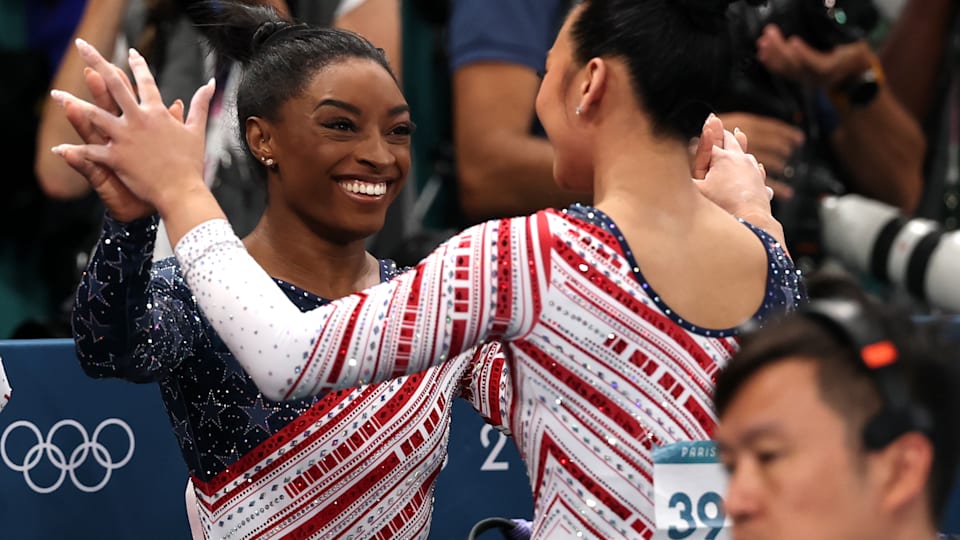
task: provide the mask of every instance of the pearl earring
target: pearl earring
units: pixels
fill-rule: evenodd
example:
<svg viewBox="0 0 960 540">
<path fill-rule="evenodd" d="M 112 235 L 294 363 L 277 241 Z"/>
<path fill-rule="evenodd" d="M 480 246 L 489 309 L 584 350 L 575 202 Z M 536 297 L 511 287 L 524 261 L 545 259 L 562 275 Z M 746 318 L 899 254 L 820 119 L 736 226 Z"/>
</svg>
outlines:
<svg viewBox="0 0 960 540">
<path fill-rule="evenodd" d="M 575 114 L 578 116 L 580 116 L 582 111 L 581 108 L 582 107 L 578 105 L 575 110 Z"/>
</svg>

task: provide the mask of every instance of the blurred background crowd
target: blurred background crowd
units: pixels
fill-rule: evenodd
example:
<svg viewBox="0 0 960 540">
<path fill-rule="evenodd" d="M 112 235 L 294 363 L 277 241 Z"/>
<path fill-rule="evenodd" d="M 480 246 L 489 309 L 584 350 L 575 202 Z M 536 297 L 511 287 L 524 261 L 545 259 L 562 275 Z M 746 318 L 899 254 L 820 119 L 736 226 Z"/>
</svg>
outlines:
<svg viewBox="0 0 960 540">
<path fill-rule="evenodd" d="M 960 95 L 957 90 L 960 49 L 956 0 L 771 0 L 760 5 L 735 4 L 731 10 L 738 54 L 728 91 L 709 104 L 729 129 L 739 128 L 750 136 L 751 150 L 764 165 L 775 193 L 774 214 L 783 223 L 791 253 L 806 272 L 828 265 L 854 273 L 870 289 L 921 314 L 953 313 L 956 306 L 941 277 L 960 256 L 951 232 L 960 224 Z M 220 83 L 208 128 L 207 179 L 241 236 L 252 228 L 264 206 L 264 186 L 243 161 L 249 159 L 233 134 L 228 96 L 238 74 L 236 68 L 209 55 L 187 16 L 189 0 L 0 0 L 0 110 L 8 125 L 0 134 L 6 157 L 0 219 L 0 338 L 69 337 L 68 311 L 77 282 L 99 231 L 103 208 L 84 180 L 48 149 L 56 144 L 77 139 L 48 92 L 53 86 L 84 96 L 80 59 L 69 45 L 74 37 L 84 38 L 109 57 L 134 46 L 150 60 L 166 100 L 184 99 L 212 76 Z M 564 192 L 552 182 L 552 151 L 535 117 L 534 103 L 546 55 L 572 0 L 261 0 L 296 19 L 356 30 L 384 49 L 399 74 L 416 123 L 412 180 L 393 207 L 384 231 L 370 241 L 372 253 L 406 264 L 416 261 L 455 230 L 479 221 L 589 200 L 590 194 Z M 851 194 L 862 197 L 840 197 L 824 208 L 825 197 Z"/>
</svg>

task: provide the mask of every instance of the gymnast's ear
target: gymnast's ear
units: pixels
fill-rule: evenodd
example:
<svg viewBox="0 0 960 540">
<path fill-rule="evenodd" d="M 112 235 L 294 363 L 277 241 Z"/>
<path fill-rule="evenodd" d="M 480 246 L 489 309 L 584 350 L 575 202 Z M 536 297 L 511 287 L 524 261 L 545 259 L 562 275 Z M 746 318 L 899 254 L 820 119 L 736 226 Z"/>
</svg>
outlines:
<svg viewBox="0 0 960 540">
<path fill-rule="evenodd" d="M 271 145 L 271 127 L 268 121 L 256 116 L 251 116 L 246 119 L 245 128 L 246 141 L 249 148 L 254 157 L 259 161 L 264 161 L 273 157 L 273 153 Z"/>
</svg>

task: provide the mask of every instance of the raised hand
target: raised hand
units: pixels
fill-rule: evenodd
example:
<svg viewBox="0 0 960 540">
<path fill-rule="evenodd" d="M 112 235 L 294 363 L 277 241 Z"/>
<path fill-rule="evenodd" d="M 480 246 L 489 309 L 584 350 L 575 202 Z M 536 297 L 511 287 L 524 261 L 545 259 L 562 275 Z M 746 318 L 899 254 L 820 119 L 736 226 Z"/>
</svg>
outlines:
<svg viewBox="0 0 960 540">
<path fill-rule="evenodd" d="M 700 137 L 696 138 L 693 142 L 691 150 L 692 159 L 691 170 L 691 177 L 697 180 L 703 180 L 710 167 L 710 162 L 714 146 L 723 147 L 724 127 L 722 121 L 715 115 L 711 113 L 706 120 L 702 129 Z"/>
<path fill-rule="evenodd" d="M 757 42 L 757 57 L 768 70 L 783 77 L 827 89 L 833 88 L 872 67 L 875 57 L 868 43 L 862 40 L 837 46 L 832 50 L 824 52 L 815 49 L 798 36 L 785 37 L 779 27 L 767 24 Z"/>
<path fill-rule="evenodd" d="M 784 172 L 788 160 L 804 142 L 803 130 L 774 118 L 742 112 L 721 113 L 722 124 L 749 134 L 751 140 L 750 151 L 764 167 L 768 175 L 775 178 L 784 178 Z M 776 199 L 786 200 L 793 196 L 793 189 L 787 183 L 767 177 L 767 185 L 772 188 Z"/>
<path fill-rule="evenodd" d="M 153 214 L 155 210 L 152 206 L 136 197 L 109 168 L 80 157 L 79 153 L 72 148 L 62 154 L 66 162 L 75 170 L 82 175 L 96 192 L 113 218 L 127 222 Z M 51 94 L 65 109 L 65 116 L 85 144 L 105 144 L 109 141 L 95 129 L 81 109 L 74 103 L 64 99 L 63 93 L 55 89 Z M 96 105 L 102 109 L 117 115 L 121 112 L 110 95 L 103 79 L 98 73 L 89 68 L 84 68 L 84 79 Z M 169 109 L 171 115 L 179 121 L 183 121 L 183 102 L 177 99 Z M 133 88 L 123 72 L 116 68 L 128 87 Z"/>
<path fill-rule="evenodd" d="M 712 113 L 705 122 L 700 136 L 691 147 L 692 159 L 691 174 L 703 194 L 723 208 L 735 214 L 742 209 L 742 202 L 764 193 L 769 201 L 775 191 L 768 186 L 763 190 L 763 182 L 767 181 L 765 168 L 752 154 L 747 154 L 748 142 L 747 135 L 736 127 L 732 133 L 725 130 L 723 121 Z M 759 206 L 769 208 L 769 203 L 765 202 Z M 731 196 L 739 192 L 741 196 Z M 722 161 L 714 163 L 719 157 Z M 711 181 L 707 182 L 708 175 Z"/>
<path fill-rule="evenodd" d="M 695 184 L 703 195 L 728 212 L 747 220 L 771 234 L 785 246 L 782 225 L 772 216 L 770 202 L 774 192 L 766 183 L 766 171 L 753 155 L 747 153 L 748 139 L 745 133 L 736 128 L 733 132 L 724 130 L 722 121 L 711 114 L 706 123 L 698 145 L 694 150 L 693 167 L 703 174 L 703 179 L 693 176 Z M 709 158 L 705 157 L 709 149 Z"/>
<path fill-rule="evenodd" d="M 119 116 L 66 93 L 60 93 L 59 97 L 67 108 L 76 108 L 71 114 L 79 121 L 88 124 L 102 136 L 106 144 L 62 145 L 54 148 L 55 152 L 76 162 L 89 161 L 108 168 L 140 199 L 155 206 L 161 211 L 174 205 L 181 194 L 191 190 L 206 190 L 203 180 L 204 135 L 209 102 L 213 92 L 213 81 L 197 90 L 193 98 L 189 114 L 185 122 L 171 114 L 163 103 L 157 86 L 144 59 L 134 50 L 130 51 L 129 61 L 139 93 L 139 100 L 123 76 L 93 48 L 79 39 L 77 44 L 81 57 L 101 77 L 110 96 L 121 112 Z"/>
<path fill-rule="evenodd" d="M 752 154 L 745 153 L 748 142 L 746 135 L 737 129 L 734 133 L 724 130 L 720 131 L 723 138 L 723 146 L 715 145 L 711 148 L 709 166 L 702 180 L 697 180 L 696 185 L 704 195 L 719 206 L 736 215 L 760 212 L 770 213 L 770 201 L 773 191 L 765 185 L 766 173 L 763 167 Z"/>
</svg>

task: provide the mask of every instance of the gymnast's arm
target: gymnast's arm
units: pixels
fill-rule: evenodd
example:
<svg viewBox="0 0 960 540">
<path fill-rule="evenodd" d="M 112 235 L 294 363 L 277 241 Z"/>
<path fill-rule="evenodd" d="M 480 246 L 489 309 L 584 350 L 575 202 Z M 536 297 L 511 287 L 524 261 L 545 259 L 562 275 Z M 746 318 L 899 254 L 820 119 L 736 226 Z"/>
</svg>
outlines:
<svg viewBox="0 0 960 540">
<path fill-rule="evenodd" d="M 512 435 L 510 424 L 513 401 L 513 382 L 505 344 L 499 341 L 492 341 L 460 356 L 457 361 L 468 361 L 467 369 L 461 380 L 460 397 L 468 401 L 487 423 L 506 435 Z"/>
<path fill-rule="evenodd" d="M 199 313 L 173 259 L 163 261 L 150 271 L 157 226 L 154 208 L 129 191 L 112 170 L 89 160 L 69 156 L 65 161 L 95 190 L 108 210 L 103 223 L 102 233 L 76 294 L 72 317 L 74 336 L 81 367 L 93 377 L 120 377 L 139 382 L 155 381 L 165 376 L 195 350 L 195 342 L 202 334 Z M 82 108 L 64 102 L 65 118 L 85 143 L 105 143 L 104 135 L 96 130 Z M 106 111 L 119 115 L 119 108 L 110 95 L 102 76 L 87 68 L 83 74 L 86 85 L 95 102 Z M 182 123 L 182 103 L 178 101 L 168 110 L 171 119 Z M 124 77 L 115 72 L 125 86 L 130 86 Z"/>
<path fill-rule="evenodd" d="M 170 258 L 153 265 L 151 261 L 158 219 L 153 215 L 126 224 L 106 215 L 98 244 L 78 287 L 72 317 L 74 339 L 81 366 L 91 377 L 117 377 L 136 382 L 155 382 L 167 376 L 185 359 L 192 356 L 201 345 L 204 334 L 199 312 L 174 260 Z"/>
<path fill-rule="evenodd" d="M 272 399 L 295 399 L 336 388 L 385 380 L 428 368 L 492 338 L 512 339 L 529 331 L 540 314 L 539 294 L 547 287 L 551 219 L 558 220 L 560 216 L 542 213 L 533 216 L 483 223 L 452 238 L 413 269 L 387 282 L 303 314 L 290 304 L 246 251 L 225 220 L 206 221 L 181 238 L 175 249 L 186 278 L 207 318 L 264 394 Z"/>
</svg>

